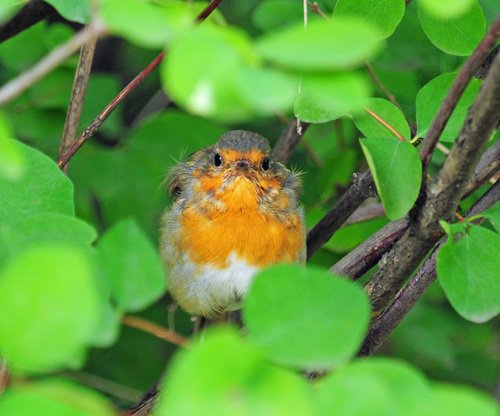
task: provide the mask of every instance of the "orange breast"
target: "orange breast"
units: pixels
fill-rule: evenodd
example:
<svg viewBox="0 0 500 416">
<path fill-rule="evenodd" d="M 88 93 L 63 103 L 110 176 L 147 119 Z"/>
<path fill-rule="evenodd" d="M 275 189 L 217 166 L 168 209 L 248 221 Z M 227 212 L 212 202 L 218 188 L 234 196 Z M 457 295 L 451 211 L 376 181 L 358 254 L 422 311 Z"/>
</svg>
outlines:
<svg viewBox="0 0 500 416">
<path fill-rule="evenodd" d="M 219 197 L 225 209 L 217 209 L 206 206 L 201 210 L 195 206 L 187 207 L 181 215 L 180 221 L 182 226 L 181 237 L 181 247 L 196 264 L 210 264 L 219 268 L 226 268 L 229 256 L 233 253 L 250 265 L 260 267 L 280 262 L 297 262 L 302 256 L 304 248 L 305 231 L 301 216 L 296 209 L 290 209 L 288 215 L 275 216 L 271 210 L 266 211 L 260 209 L 254 187 L 251 183 L 236 183 L 230 193 L 226 192 Z M 281 198 L 280 205 L 286 203 Z"/>
</svg>

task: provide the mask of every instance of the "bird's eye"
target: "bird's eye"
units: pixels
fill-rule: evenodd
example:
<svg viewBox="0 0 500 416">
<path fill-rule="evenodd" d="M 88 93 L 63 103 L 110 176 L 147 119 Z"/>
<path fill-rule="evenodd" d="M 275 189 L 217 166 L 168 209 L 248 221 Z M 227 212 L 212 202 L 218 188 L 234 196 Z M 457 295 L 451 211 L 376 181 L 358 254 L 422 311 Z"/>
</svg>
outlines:
<svg viewBox="0 0 500 416">
<path fill-rule="evenodd" d="M 214 164 L 217 168 L 218 167 L 222 165 L 222 158 L 219 153 L 215 153 L 214 158 Z"/>
<path fill-rule="evenodd" d="M 270 161 L 268 157 L 265 157 L 262 163 L 262 166 L 263 170 L 268 170 L 270 166 Z"/>
</svg>

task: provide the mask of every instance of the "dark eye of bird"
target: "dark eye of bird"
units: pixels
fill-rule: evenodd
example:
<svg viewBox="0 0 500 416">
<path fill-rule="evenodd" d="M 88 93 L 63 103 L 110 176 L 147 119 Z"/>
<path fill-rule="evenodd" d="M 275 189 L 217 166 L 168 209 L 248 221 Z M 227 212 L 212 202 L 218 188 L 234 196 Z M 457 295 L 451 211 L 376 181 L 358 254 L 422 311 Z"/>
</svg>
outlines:
<svg viewBox="0 0 500 416">
<path fill-rule="evenodd" d="M 214 164 L 217 168 L 218 167 L 222 165 L 222 158 L 219 153 L 215 153 L 214 158 Z"/>
<path fill-rule="evenodd" d="M 270 166 L 270 161 L 268 157 L 265 157 L 262 163 L 262 166 L 263 170 L 268 170 Z"/>
</svg>

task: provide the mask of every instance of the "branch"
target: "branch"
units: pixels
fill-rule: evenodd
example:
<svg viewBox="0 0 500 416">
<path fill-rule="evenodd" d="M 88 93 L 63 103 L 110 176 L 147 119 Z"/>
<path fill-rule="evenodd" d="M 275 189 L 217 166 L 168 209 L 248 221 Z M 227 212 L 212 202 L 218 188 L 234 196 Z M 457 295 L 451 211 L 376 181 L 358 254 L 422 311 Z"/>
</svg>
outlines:
<svg viewBox="0 0 500 416">
<path fill-rule="evenodd" d="M 81 113 L 83 106 L 93 59 L 97 41 L 97 37 L 91 35 L 81 49 L 78 63 L 75 74 L 70 101 L 68 108 L 62 137 L 59 150 L 60 155 L 69 148 L 76 135 L 77 130 L 80 120 Z"/>
<path fill-rule="evenodd" d="M 293 118 L 288 125 L 278 140 L 276 144 L 273 149 L 272 153 L 273 159 L 281 163 L 285 163 L 289 158 L 308 127 L 309 123 L 304 122 L 299 120 L 300 119 Z"/>
<path fill-rule="evenodd" d="M 83 132 L 71 145 L 68 149 L 59 156 L 57 164 L 60 169 L 64 169 L 73 156 L 90 137 L 95 133 L 114 110 L 128 95 L 132 91 L 142 82 L 144 78 L 158 66 L 165 56 L 165 52 L 162 52 L 128 84 L 123 88 L 120 92 L 101 112 Z"/>
<path fill-rule="evenodd" d="M 355 211 L 353 213 L 347 220 L 343 225 L 344 226 L 350 225 L 362 222 L 371 220 L 377 218 L 382 217 L 386 214 L 382 204 L 378 203 L 374 204 L 360 207 Z"/>
<path fill-rule="evenodd" d="M 354 279 L 361 277 L 364 273 L 373 267 L 387 251 L 389 251 L 404 233 L 408 227 L 409 223 L 407 219 L 400 220 L 391 222 L 370 237 L 365 241 L 350 252 L 329 269 L 331 272 Z"/>
<path fill-rule="evenodd" d="M 497 140 L 483 155 L 478 164 L 471 180 L 467 186 L 464 194 L 464 198 L 468 196 L 478 188 L 484 184 L 500 171 L 500 140 Z"/>
<path fill-rule="evenodd" d="M 424 168 L 424 173 L 440 137 L 450 117 L 465 89 L 476 71 L 483 63 L 488 56 L 491 49 L 495 46 L 496 42 L 500 36 L 500 17 L 497 17 L 487 33 L 463 66 L 457 76 L 447 96 L 443 102 L 430 127 L 423 142 L 420 153 Z"/>
<path fill-rule="evenodd" d="M 5 84 L 0 90 L 0 106 L 7 103 L 15 98 L 55 68 L 68 58 L 75 52 L 91 37 L 98 37 L 104 34 L 104 27 L 95 23 L 89 25 L 89 30 L 82 30 L 69 40 L 53 50 L 30 69 L 26 71 L 14 79 Z"/>
<path fill-rule="evenodd" d="M 436 278 L 436 254 L 439 248 L 445 243 L 446 239 L 443 239 L 440 243 L 436 245 L 431 255 L 424 263 L 417 273 L 402 290 L 398 293 L 390 306 L 377 318 L 373 321 L 359 353 L 362 356 L 371 355 L 387 338 L 412 308 L 425 291 Z M 482 212 L 495 204 L 500 198 L 500 181 L 497 181 L 474 205 L 466 214 L 467 217 L 472 217 Z"/>
<path fill-rule="evenodd" d="M 375 191 L 373 179 L 371 172 L 367 171 L 362 174 L 353 173 L 353 179 L 349 187 L 335 205 L 309 232 L 307 236 L 307 257 L 308 259 L 325 243 L 329 240 L 336 230 L 338 230 L 367 197 L 375 195 Z"/>
<path fill-rule="evenodd" d="M 408 227 L 410 221 L 406 218 L 400 220 L 391 222 L 382 228 L 346 255 L 333 266 L 330 269 L 331 272 L 355 279 L 359 278 L 376 264 L 386 252 L 388 252 L 401 237 Z M 500 141 L 497 141 L 489 150 L 482 155 L 480 160 L 476 167 L 474 174 L 466 189 L 470 194 L 481 186 L 500 169 Z M 375 209 L 378 205 L 359 208 L 349 219 L 344 225 L 346 225 L 363 213 L 368 208 Z M 492 164 L 497 167 L 495 171 L 491 169 Z M 462 198 L 468 197 L 467 191 Z"/>
<path fill-rule="evenodd" d="M 444 233 L 439 224 L 439 219 L 449 219 L 453 215 L 464 192 L 466 185 L 479 158 L 481 150 L 493 131 L 500 116 L 500 55 L 498 55 L 493 64 L 476 100 L 470 110 L 463 126 L 441 170 L 428 188 L 425 196 L 412 214 L 413 219 L 408 229 L 380 264 L 380 268 L 372 277 L 365 288 L 371 299 L 375 313 L 380 313 L 402 285 L 404 281 L 414 270 L 432 247 Z"/>
<path fill-rule="evenodd" d="M 1 43 L 7 40 L 32 26 L 40 21 L 50 17 L 58 15 L 57 11 L 47 2 L 39 0 L 32 0 L 25 6 L 14 16 L 0 28 L 0 43 Z"/>
<path fill-rule="evenodd" d="M 90 137 L 95 133 L 114 110 L 157 66 L 161 63 L 165 56 L 165 52 L 162 52 L 149 64 L 128 84 L 123 88 L 120 92 L 102 111 L 64 153 L 59 156 L 57 164 L 60 169 L 64 169 L 73 156 Z M 209 16 L 222 1 L 223 0 L 212 0 L 196 18 L 196 22 L 201 22 Z"/>
</svg>

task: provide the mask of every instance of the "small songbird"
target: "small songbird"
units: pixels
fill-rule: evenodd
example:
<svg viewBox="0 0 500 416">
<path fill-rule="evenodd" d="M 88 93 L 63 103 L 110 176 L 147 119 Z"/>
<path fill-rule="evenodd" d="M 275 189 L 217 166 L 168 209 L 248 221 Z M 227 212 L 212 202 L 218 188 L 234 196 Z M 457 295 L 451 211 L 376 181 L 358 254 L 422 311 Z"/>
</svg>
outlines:
<svg viewBox="0 0 500 416">
<path fill-rule="evenodd" d="M 246 294 L 252 278 L 258 270 L 266 266 L 282 262 L 304 263 L 305 259 L 305 228 L 303 211 L 299 203 L 300 181 L 297 173 L 291 172 L 280 163 L 272 160 L 268 140 L 253 132 L 238 130 L 225 133 L 214 145 L 198 151 L 191 155 L 188 160 L 175 166 L 170 174 L 170 194 L 176 199 L 163 216 L 161 230 L 161 253 L 167 273 L 170 292 L 181 307 L 190 313 L 210 317 L 224 311 L 237 309 L 242 297 Z"/>
</svg>

